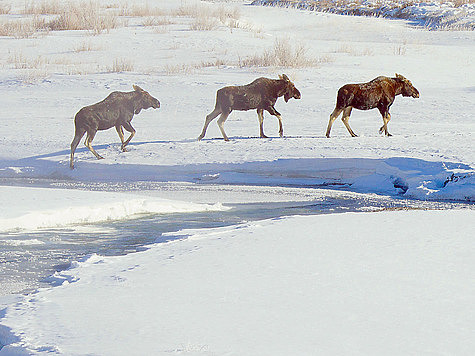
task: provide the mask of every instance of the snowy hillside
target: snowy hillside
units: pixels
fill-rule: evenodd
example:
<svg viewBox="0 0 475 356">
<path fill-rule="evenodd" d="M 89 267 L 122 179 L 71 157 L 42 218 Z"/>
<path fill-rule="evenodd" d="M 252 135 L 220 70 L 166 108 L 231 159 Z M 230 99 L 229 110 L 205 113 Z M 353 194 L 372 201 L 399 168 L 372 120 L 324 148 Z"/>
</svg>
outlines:
<svg viewBox="0 0 475 356">
<path fill-rule="evenodd" d="M 381 17 L 393 19 L 403 19 L 412 24 L 422 26 L 429 29 L 442 30 L 475 30 L 475 4 L 471 1 L 467 0 L 451 1 L 436 1 L 432 0 L 426 1 L 387 0 L 341 1 L 313 0 L 254 0 L 251 4 L 258 5 L 278 6 L 285 7 L 293 7 L 307 10 L 359 16 Z"/>
</svg>

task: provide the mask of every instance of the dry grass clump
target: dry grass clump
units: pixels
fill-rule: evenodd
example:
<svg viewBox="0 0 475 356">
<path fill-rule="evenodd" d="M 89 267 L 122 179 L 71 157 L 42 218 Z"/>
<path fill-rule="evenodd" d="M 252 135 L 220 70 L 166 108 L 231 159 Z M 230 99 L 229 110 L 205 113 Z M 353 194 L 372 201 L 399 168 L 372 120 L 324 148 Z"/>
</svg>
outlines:
<svg viewBox="0 0 475 356">
<path fill-rule="evenodd" d="M 47 31 L 45 20 L 36 16 L 32 18 L 13 20 L 0 23 L 0 36 L 10 36 L 16 38 L 28 38 L 32 37 L 39 31 Z"/>
<path fill-rule="evenodd" d="M 25 1 L 24 7 L 22 11 L 23 14 L 44 15 L 55 15 L 59 14 L 65 10 L 65 6 L 61 2 L 57 0 L 45 0 L 41 1 Z"/>
<path fill-rule="evenodd" d="M 272 49 L 265 50 L 261 56 L 257 54 L 251 57 L 241 60 L 240 58 L 240 67 L 250 67 L 254 66 L 261 67 L 282 67 L 295 68 L 308 67 L 316 65 L 318 61 L 307 57 L 307 49 L 304 45 L 300 44 L 293 46 L 288 38 L 276 40 Z"/>
<path fill-rule="evenodd" d="M 58 15 L 44 25 L 44 29 L 59 31 L 66 30 L 85 30 L 90 31 L 95 34 L 99 34 L 119 26 L 119 21 L 117 15 L 101 6 L 100 2 L 92 1 L 62 2 L 58 0 L 45 0 L 41 1 L 34 1 L 26 2 L 22 14 L 45 15 Z"/>
<path fill-rule="evenodd" d="M 100 46 L 92 44 L 92 42 L 90 41 L 85 41 L 81 43 L 76 47 L 74 48 L 74 52 L 78 53 L 80 52 L 84 52 L 97 51 L 102 49 Z"/>
<path fill-rule="evenodd" d="M 11 64 L 14 69 L 36 69 L 40 68 L 44 66 L 48 63 L 46 59 L 42 56 L 38 56 L 34 58 L 29 58 L 25 56 L 22 52 L 15 52 L 8 58 L 7 62 Z"/>
<path fill-rule="evenodd" d="M 200 14 L 194 17 L 193 16 L 193 21 L 191 22 L 190 27 L 191 30 L 200 31 L 207 31 L 214 30 L 218 25 L 218 23 L 216 19 L 204 13 L 200 13 Z"/>
<path fill-rule="evenodd" d="M 49 29 L 58 31 L 65 30 L 85 30 L 93 32 L 95 34 L 99 34 L 105 31 L 107 32 L 111 29 L 119 27 L 118 17 L 114 14 L 101 12 L 98 4 L 90 2 L 90 3 L 69 7 L 68 9 L 61 12 L 58 17 L 47 23 Z"/>
<path fill-rule="evenodd" d="M 334 50 L 333 53 L 345 53 L 352 56 L 370 56 L 374 55 L 374 53 L 372 49 L 365 47 L 367 48 L 357 48 L 357 49 L 347 44 L 342 44 Z"/>
<path fill-rule="evenodd" d="M 202 68 L 218 67 L 230 64 L 224 60 L 220 59 L 217 59 L 213 61 L 203 61 L 199 63 L 193 64 L 169 64 L 165 65 L 164 70 L 167 75 L 184 74 L 190 74 Z"/>
<path fill-rule="evenodd" d="M 134 65 L 132 61 L 128 59 L 124 58 L 120 58 L 122 59 L 115 59 L 113 62 L 112 67 L 108 68 L 108 72 L 116 73 L 121 72 L 130 72 L 134 70 Z"/>
<path fill-rule="evenodd" d="M 145 17 L 142 21 L 142 25 L 146 27 L 163 26 L 170 25 L 174 23 L 169 17 L 165 16 L 148 16 L 150 17 Z"/>
<path fill-rule="evenodd" d="M 222 5 L 218 7 L 211 6 L 200 4 L 183 4 L 171 13 L 171 14 L 175 16 L 188 17 L 194 19 L 190 25 L 190 29 L 195 30 L 214 30 L 220 23 L 226 25 L 230 22 L 236 22 L 241 16 L 239 8 L 235 7 L 233 8 Z"/>
<path fill-rule="evenodd" d="M 405 44 L 399 44 L 394 47 L 394 52 L 393 50 L 394 55 L 405 55 L 407 51 L 407 48 Z"/>
<path fill-rule="evenodd" d="M 133 4 L 135 5 L 129 5 L 127 3 L 120 5 L 118 16 L 145 17 L 167 16 L 167 11 L 156 7 L 151 7 L 148 3 L 143 5 Z"/>
<path fill-rule="evenodd" d="M 0 4 L 0 15 L 3 14 L 8 14 L 10 11 L 11 10 L 11 6 L 6 4 Z"/>
</svg>

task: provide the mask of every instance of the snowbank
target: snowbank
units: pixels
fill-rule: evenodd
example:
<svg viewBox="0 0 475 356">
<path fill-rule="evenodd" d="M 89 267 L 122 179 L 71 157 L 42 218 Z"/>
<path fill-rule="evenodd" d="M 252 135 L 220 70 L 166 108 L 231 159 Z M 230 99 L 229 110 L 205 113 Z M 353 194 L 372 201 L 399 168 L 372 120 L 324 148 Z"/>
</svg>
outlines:
<svg viewBox="0 0 475 356">
<path fill-rule="evenodd" d="M 345 1 L 287 0 L 253 0 L 252 5 L 267 5 L 274 6 L 295 7 L 308 10 L 335 13 L 339 14 L 376 17 L 381 17 L 395 19 L 404 19 L 416 24 L 430 29 L 443 30 L 475 30 L 475 3 L 467 3 L 457 7 L 453 2 L 425 1 L 418 1 L 414 2 L 401 0 L 382 0 Z"/>
<path fill-rule="evenodd" d="M 474 283 L 473 235 L 474 210 L 447 211 L 406 211 L 371 213 L 355 213 L 285 218 L 205 231 L 181 231 L 190 238 L 156 246 L 147 251 L 120 257 L 94 256 L 55 276 L 64 284 L 20 299 L 1 313 L 0 343 L 9 344 L 0 351 L 0 355 L 17 355 L 24 351 L 45 354 L 81 355 L 86 354 L 115 355 L 145 354 L 164 355 L 171 353 L 197 355 L 294 355 L 335 354 L 370 355 L 395 354 L 470 354 L 475 347 L 472 335 Z"/>
<path fill-rule="evenodd" d="M 475 170 L 466 164 L 447 162 L 435 162 L 406 157 L 394 157 L 385 159 L 345 158 L 304 158 L 234 163 L 217 163 L 183 164 L 179 166 L 158 165 L 122 164 L 113 166 L 99 162 L 82 163 L 79 169 L 72 171 L 67 167 L 67 162 L 57 163 L 49 161 L 31 159 L 26 162 L 28 169 L 20 167 L 4 169 L 0 160 L 0 177 L 13 178 L 35 178 L 47 176 L 54 176 L 54 172 L 62 171 L 62 179 L 81 181 L 114 183 L 120 181 L 183 182 L 213 184 L 232 184 L 282 186 L 301 186 L 335 188 L 343 188 L 362 193 L 373 193 L 427 200 L 453 200 L 475 202 Z M 241 152 L 251 151 L 256 148 L 252 144 L 240 142 Z M 139 201 L 134 208 L 139 213 L 143 204 Z M 144 152 L 155 151 L 154 145 L 150 145 Z M 275 146 L 285 147 L 289 139 L 282 144 L 275 142 Z M 312 153 L 312 144 L 310 140 L 307 152 Z M 132 201 L 127 204 L 132 208 Z"/>
<path fill-rule="evenodd" d="M 225 209 L 221 204 L 209 205 L 146 197 L 142 194 L 132 194 L 101 192 L 93 192 L 73 190 L 14 187 L 0 187 L 0 194 L 5 202 L 11 202 L 0 206 L 0 232 L 11 231 L 61 227 L 76 224 L 87 224 L 113 220 L 132 219 L 144 214 L 161 214 L 181 212 L 213 211 Z M 36 242 L 30 240 L 23 242 L 31 244 Z"/>
</svg>

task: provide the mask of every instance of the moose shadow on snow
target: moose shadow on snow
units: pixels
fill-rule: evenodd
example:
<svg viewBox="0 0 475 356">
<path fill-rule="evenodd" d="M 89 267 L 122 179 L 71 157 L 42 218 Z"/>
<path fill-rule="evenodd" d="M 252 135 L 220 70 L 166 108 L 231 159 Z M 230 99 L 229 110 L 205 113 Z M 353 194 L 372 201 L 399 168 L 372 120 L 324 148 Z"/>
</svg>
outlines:
<svg viewBox="0 0 475 356">
<path fill-rule="evenodd" d="M 446 162 L 434 162 L 404 157 L 396 157 L 381 159 L 351 158 L 310 158 L 280 159 L 272 161 L 259 161 L 239 163 L 213 163 L 174 165 L 129 164 L 123 163 L 111 165 L 101 164 L 92 157 L 80 161 L 78 169 L 70 170 L 67 165 L 67 160 L 53 161 L 48 158 L 68 155 L 67 149 L 61 151 L 15 160 L 0 160 L 0 182 L 5 185 L 30 183 L 36 179 L 47 179 L 55 181 L 70 181 L 98 183 L 119 183 L 148 182 L 153 183 L 176 182 L 187 182 L 201 184 L 218 184 L 328 188 L 396 196 L 404 196 L 411 184 L 415 185 L 422 181 L 432 181 L 431 186 L 435 189 L 443 189 L 455 182 L 467 182 L 470 188 L 474 172 L 473 168 L 465 164 Z M 194 139 L 180 141 L 157 141 L 135 142 L 134 145 L 186 142 L 194 142 Z M 473 202 L 475 197 L 469 196 L 465 201 Z M 98 148 L 108 148 L 112 145 L 99 145 Z M 251 139 L 246 136 L 241 139 Z"/>
</svg>

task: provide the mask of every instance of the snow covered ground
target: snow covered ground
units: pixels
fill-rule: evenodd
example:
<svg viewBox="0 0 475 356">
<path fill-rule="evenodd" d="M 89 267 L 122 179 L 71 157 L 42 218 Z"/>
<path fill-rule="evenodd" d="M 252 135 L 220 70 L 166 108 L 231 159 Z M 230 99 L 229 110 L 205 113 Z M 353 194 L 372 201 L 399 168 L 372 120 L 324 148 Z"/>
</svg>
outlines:
<svg viewBox="0 0 475 356">
<path fill-rule="evenodd" d="M 165 12 L 120 16 L 117 28 L 93 36 L 89 31 L 41 31 L 29 36 L 0 36 L 0 119 L 3 128 L 0 137 L 0 228 L 1 232 L 30 230 L 115 219 L 130 219 L 145 214 L 227 209 L 225 202 L 283 201 L 312 200 L 312 188 L 331 188 L 358 194 L 377 194 L 400 199 L 465 201 L 467 209 L 435 211 L 395 211 L 273 219 L 213 230 L 179 232 L 189 238 L 152 246 L 149 250 L 120 257 L 93 256 L 54 276 L 61 286 L 22 296 L 0 298 L 0 355 L 45 354 L 215 354 L 222 355 L 303 354 L 473 354 L 473 253 L 475 181 L 474 121 L 475 31 L 429 31 L 400 20 L 345 16 L 286 8 L 251 6 L 241 1 L 200 2 L 195 13 L 191 2 L 153 1 Z M 161 101 L 161 109 L 144 111 L 131 122 L 138 132 L 124 154 L 115 130 L 99 132 L 92 144 L 105 159 L 98 161 L 82 144 L 76 153 L 76 169 L 69 170 L 69 148 L 74 132 L 73 116 L 81 107 L 100 101 L 113 90 L 130 91 L 136 83 Z M 288 74 L 302 94 L 302 100 L 278 101 L 276 108 L 283 114 L 285 138 L 277 137 L 277 120 L 265 114 L 265 130 L 270 139 L 259 139 L 256 112 L 233 112 L 224 126 L 231 141 L 224 142 L 214 121 L 203 141 L 197 142 L 206 115 L 213 109 L 216 90 L 227 85 L 247 84 L 261 75 L 274 78 L 283 73 Z M 397 97 L 391 109 L 390 138 L 377 134 L 382 121 L 377 111 L 352 112 L 350 124 L 359 137 L 351 138 L 339 119 L 333 126 L 331 139 L 323 136 L 340 86 L 398 72 L 408 77 L 422 94 L 419 99 Z M 280 42 L 292 52 L 302 48 L 307 66 L 273 67 L 247 66 L 248 61 L 274 49 Z M 0 15 L 0 23 L 34 18 L 22 13 L 24 1 L 11 1 L 8 13 Z M 232 16 L 203 16 L 214 9 L 228 9 Z M 197 193 L 196 187 L 213 184 L 218 188 Z M 107 12 L 117 11 L 120 2 L 111 0 Z M 245 185 L 263 186 L 262 190 L 242 191 Z M 180 191 L 173 191 L 173 182 L 180 182 Z M 138 0 L 130 4 L 143 5 L 147 2 Z M 55 15 L 41 15 L 48 21 Z"/>
<path fill-rule="evenodd" d="M 250 180 L 267 180 L 266 172 L 257 172 L 261 161 L 282 176 L 281 182 L 292 184 L 334 184 L 351 185 L 356 191 L 400 194 L 423 199 L 446 199 L 473 200 L 474 124 L 471 115 L 474 104 L 474 32 L 433 32 L 408 27 L 404 22 L 362 17 L 348 17 L 289 9 L 249 6 L 232 3 L 240 12 L 237 28 L 219 24 L 210 31 L 190 31 L 190 17 L 167 17 L 170 25 L 143 26 L 143 18 L 128 18 L 128 25 L 94 37 L 80 31 L 58 31 L 23 39 L 0 37 L 4 50 L 0 56 L 0 71 L 3 132 L 1 139 L 0 178 L 41 178 L 95 181 L 202 181 L 219 177 L 221 183 L 245 183 Z M 135 82 L 162 101 L 161 109 L 141 112 L 132 122 L 138 132 L 130 144 L 130 152 L 122 153 L 114 130 L 98 133 L 93 144 L 106 159 L 98 162 L 82 144 L 76 155 L 77 169 L 71 172 L 68 167 L 69 148 L 73 135 L 73 116 L 81 107 L 101 100 L 114 90 L 130 91 Z M 258 125 L 256 112 L 232 112 L 225 126 L 232 142 L 222 142 L 216 123 L 212 122 L 204 141 L 196 141 L 207 113 L 213 109 L 216 90 L 226 85 L 249 83 L 258 76 L 276 77 L 286 71 L 302 94 L 302 99 L 276 103 L 283 116 L 285 139 L 277 138 L 277 120 L 267 115 L 264 128 L 270 139 L 256 139 Z M 350 122 L 359 138 L 351 139 L 340 121 L 334 124 L 331 140 L 324 137 L 329 115 L 333 109 L 338 88 L 346 83 L 368 81 L 379 75 L 393 76 L 395 72 L 401 73 L 411 80 L 421 93 L 420 99 L 397 97 L 391 109 L 392 117 L 389 127 L 394 136 L 388 139 L 377 134 L 382 121 L 377 111 L 353 112 Z M 290 41 L 291 51 L 296 51 L 296 43 L 306 50 L 306 58 L 314 60 L 313 66 L 302 68 L 240 67 L 239 63 L 274 47 L 275 42 Z M 127 59 L 133 64 L 132 72 L 106 73 L 106 68 L 115 59 Z M 75 52 L 85 43 L 93 49 L 87 51 Z M 68 75 L 74 69 L 86 71 L 84 75 Z M 32 69 L 23 69 L 34 62 L 43 63 Z"/>
<path fill-rule="evenodd" d="M 94 256 L 55 276 L 64 283 L 59 287 L 42 290 L 33 295 L 17 297 L 3 318 L 0 339 L 9 343 L 0 355 L 44 354 L 91 355 L 264 355 L 360 355 L 443 354 L 470 355 L 475 348 L 473 336 L 474 315 L 473 253 L 474 225 L 467 222 L 475 216 L 471 210 L 408 211 L 299 217 L 271 220 L 214 230 L 188 231 L 189 237 L 180 241 L 156 245 L 147 251 L 120 257 Z"/>
<path fill-rule="evenodd" d="M 90 224 L 105 221 L 128 219 L 147 214 L 158 214 L 182 212 L 208 211 L 226 209 L 219 204 L 213 205 L 199 204 L 148 197 L 143 195 L 105 192 L 92 192 L 74 190 L 52 189 L 20 187 L 0 187 L 0 194 L 5 202 L 11 202 L 0 207 L 0 232 L 27 230 L 33 230 L 47 228 L 61 227 L 78 224 Z"/>
</svg>

